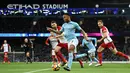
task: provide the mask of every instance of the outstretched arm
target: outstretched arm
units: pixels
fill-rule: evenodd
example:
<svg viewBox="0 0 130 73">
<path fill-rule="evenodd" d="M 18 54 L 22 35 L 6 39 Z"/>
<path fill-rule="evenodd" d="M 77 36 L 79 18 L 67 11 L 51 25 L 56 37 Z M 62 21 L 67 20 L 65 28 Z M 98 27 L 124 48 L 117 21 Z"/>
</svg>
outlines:
<svg viewBox="0 0 130 73">
<path fill-rule="evenodd" d="M 3 48 L 3 44 L 1 47 L 1 51 Z"/>
<path fill-rule="evenodd" d="M 97 38 L 91 37 L 89 37 L 90 40 L 94 40 L 95 46 L 97 46 Z"/>
<path fill-rule="evenodd" d="M 61 34 L 63 32 L 59 31 L 58 31 L 54 29 L 47 27 L 47 30 L 50 31 L 55 32 L 53 33 Z"/>
<path fill-rule="evenodd" d="M 77 24 L 79 23 L 75 23 L 75 25 L 76 29 L 80 30 L 83 35 L 83 37 L 86 39 L 84 40 L 88 40 L 88 36 L 86 32 Z"/>
<path fill-rule="evenodd" d="M 61 34 L 56 36 L 56 38 L 60 38 L 64 36 L 64 33 Z"/>
<path fill-rule="evenodd" d="M 81 33 L 82 33 L 84 38 L 87 40 L 88 40 L 88 36 L 86 32 L 85 34 L 85 32 L 81 27 Z"/>
</svg>

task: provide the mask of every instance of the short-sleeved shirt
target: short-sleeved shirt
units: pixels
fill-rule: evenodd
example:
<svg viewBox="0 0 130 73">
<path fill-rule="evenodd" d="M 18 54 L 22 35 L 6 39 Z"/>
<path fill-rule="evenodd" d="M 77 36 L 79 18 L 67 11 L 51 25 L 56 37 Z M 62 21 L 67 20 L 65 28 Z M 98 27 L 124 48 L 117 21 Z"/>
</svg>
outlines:
<svg viewBox="0 0 130 73">
<path fill-rule="evenodd" d="M 92 41 L 91 42 L 87 41 L 84 39 L 82 41 L 82 46 L 86 45 L 90 51 L 90 49 L 92 49 L 96 50 L 96 49 L 93 43 L 92 42 Z M 92 40 L 96 41 L 94 42 L 96 43 L 98 41 L 96 40 L 98 39 L 89 37 L 88 40 Z"/>
<path fill-rule="evenodd" d="M 105 45 L 106 44 L 112 42 L 112 40 L 109 34 L 109 33 L 108 29 L 104 26 L 100 29 L 101 36 L 104 37 L 103 34 L 103 32 L 106 32 L 107 34 L 107 36 L 104 40 Z"/>
<path fill-rule="evenodd" d="M 65 23 L 63 24 L 61 30 L 59 31 L 64 32 L 64 35 L 68 42 L 72 40 L 73 39 L 77 39 L 76 35 L 75 34 L 75 30 L 78 29 L 76 30 L 81 30 L 81 28 L 78 24 L 78 23 L 71 21 L 67 23 Z"/>
</svg>

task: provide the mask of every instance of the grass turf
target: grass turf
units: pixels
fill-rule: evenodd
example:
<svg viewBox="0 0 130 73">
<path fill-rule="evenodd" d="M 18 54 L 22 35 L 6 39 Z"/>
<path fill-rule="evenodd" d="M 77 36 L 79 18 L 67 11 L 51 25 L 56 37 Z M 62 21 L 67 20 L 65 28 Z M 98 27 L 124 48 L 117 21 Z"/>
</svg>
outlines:
<svg viewBox="0 0 130 73">
<path fill-rule="evenodd" d="M 51 67 L 51 63 L 38 63 L 26 64 L 21 62 L 19 63 L 4 64 L 0 64 L 0 73 L 68 73 L 68 72 L 64 70 L 63 69 L 61 66 L 60 71 L 52 71 Z M 85 64 L 84 68 L 80 68 L 79 64 L 78 63 L 74 63 L 72 67 L 72 69 L 69 73 L 130 73 L 130 64 L 125 64 L 127 63 L 122 64 L 118 64 L 114 63 L 106 64 L 107 63 L 103 64 L 103 66 L 101 67 L 94 67 L 94 65 L 90 67 L 89 68 L 88 64 Z"/>
</svg>

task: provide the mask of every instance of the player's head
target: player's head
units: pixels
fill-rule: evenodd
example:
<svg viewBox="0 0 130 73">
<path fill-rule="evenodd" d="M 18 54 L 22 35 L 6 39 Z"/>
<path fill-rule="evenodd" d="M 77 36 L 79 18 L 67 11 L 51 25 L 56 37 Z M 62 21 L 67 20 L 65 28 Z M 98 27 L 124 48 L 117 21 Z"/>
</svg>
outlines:
<svg viewBox="0 0 130 73">
<path fill-rule="evenodd" d="M 57 28 L 57 24 L 56 21 L 51 21 L 51 27 L 53 28 Z"/>
<path fill-rule="evenodd" d="M 7 40 L 4 40 L 4 43 L 7 43 Z"/>
<path fill-rule="evenodd" d="M 97 24 L 98 22 L 98 26 L 100 29 L 103 25 L 103 21 L 102 20 L 98 20 Z"/>
<path fill-rule="evenodd" d="M 68 13 L 64 13 L 66 14 L 63 14 L 63 18 L 64 22 L 68 22 L 67 23 L 71 21 L 70 15 Z"/>
<path fill-rule="evenodd" d="M 25 37 L 24 42 L 28 42 L 28 38 L 26 38 Z"/>
</svg>

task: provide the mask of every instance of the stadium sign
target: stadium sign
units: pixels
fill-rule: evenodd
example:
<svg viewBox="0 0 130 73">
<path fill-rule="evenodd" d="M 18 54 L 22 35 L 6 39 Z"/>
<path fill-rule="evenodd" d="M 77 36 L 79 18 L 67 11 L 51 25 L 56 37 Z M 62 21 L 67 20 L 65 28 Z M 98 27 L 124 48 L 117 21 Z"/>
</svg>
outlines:
<svg viewBox="0 0 130 73">
<path fill-rule="evenodd" d="M 43 5 L 37 4 L 8 4 L 7 7 L 9 9 L 40 9 L 38 8 L 47 9 L 67 9 L 68 8 L 68 4 L 41 4 Z"/>
</svg>

